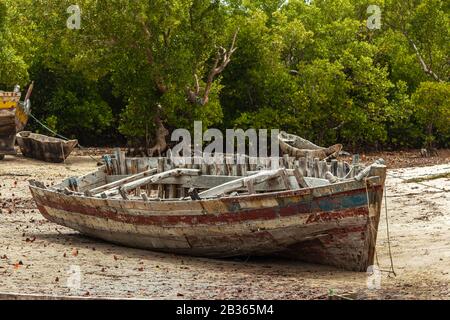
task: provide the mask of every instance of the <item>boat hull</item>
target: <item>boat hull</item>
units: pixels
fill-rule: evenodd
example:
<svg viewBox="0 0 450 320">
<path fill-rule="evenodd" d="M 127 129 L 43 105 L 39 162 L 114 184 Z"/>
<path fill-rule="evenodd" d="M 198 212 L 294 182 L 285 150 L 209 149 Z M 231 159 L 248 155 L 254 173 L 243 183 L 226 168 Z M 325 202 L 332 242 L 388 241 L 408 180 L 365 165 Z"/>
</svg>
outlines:
<svg viewBox="0 0 450 320">
<path fill-rule="evenodd" d="M 320 147 L 298 136 L 281 132 L 278 137 L 280 148 L 283 155 L 288 155 L 297 159 L 305 157 L 312 158 L 310 159 L 318 158 L 321 160 L 328 158 L 332 156 L 337 156 L 343 147 L 340 143 L 326 148 Z"/>
<path fill-rule="evenodd" d="M 28 117 L 19 102 L 20 98 L 20 93 L 10 92 L 1 92 L 0 95 L 0 155 L 15 155 L 16 153 L 15 149 L 14 149 L 16 133 L 20 131 L 25 125 L 28 119 Z"/>
<path fill-rule="evenodd" d="M 354 182 L 312 189 L 304 189 L 263 194 L 196 201 L 131 201 L 70 196 L 50 190 L 31 186 L 30 189 L 40 211 L 48 220 L 73 229 L 92 237 L 127 246 L 158 251 L 191 255 L 195 256 L 220 258 L 240 256 L 257 256 L 278 255 L 310 262 L 330 265 L 349 270 L 364 271 L 372 264 L 383 189 L 383 183 L 373 184 L 366 188 L 363 182 Z"/>
<path fill-rule="evenodd" d="M 53 138 L 25 131 L 18 133 L 16 139 L 22 153 L 25 157 L 36 159 L 48 162 L 59 163 L 63 162 L 71 153 L 78 143 L 78 141 L 76 140 L 65 141 L 61 139 Z"/>
</svg>

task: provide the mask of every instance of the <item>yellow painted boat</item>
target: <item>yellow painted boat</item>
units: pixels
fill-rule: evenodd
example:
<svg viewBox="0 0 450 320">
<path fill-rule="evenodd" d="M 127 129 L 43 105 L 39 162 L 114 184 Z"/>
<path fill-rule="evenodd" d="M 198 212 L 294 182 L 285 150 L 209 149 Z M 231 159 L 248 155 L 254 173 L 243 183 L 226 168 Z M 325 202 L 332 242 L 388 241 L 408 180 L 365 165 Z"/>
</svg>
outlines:
<svg viewBox="0 0 450 320">
<path fill-rule="evenodd" d="M 18 88 L 11 92 L 0 91 L 0 160 L 2 160 L 5 155 L 12 155 L 16 154 L 14 147 L 15 144 L 16 134 L 24 129 L 27 123 L 30 112 L 30 98 L 33 87 L 33 82 L 29 88 L 24 100 L 20 102 L 21 94 Z"/>
</svg>

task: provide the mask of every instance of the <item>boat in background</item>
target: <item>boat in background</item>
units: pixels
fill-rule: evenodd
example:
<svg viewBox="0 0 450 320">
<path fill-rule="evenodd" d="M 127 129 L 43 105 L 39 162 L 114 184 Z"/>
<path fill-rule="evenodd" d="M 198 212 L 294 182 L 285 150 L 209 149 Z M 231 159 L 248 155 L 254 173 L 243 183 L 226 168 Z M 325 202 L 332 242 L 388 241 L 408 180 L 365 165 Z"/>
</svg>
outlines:
<svg viewBox="0 0 450 320">
<path fill-rule="evenodd" d="M 21 95 L 19 86 L 16 86 L 13 92 L 8 92 L 0 91 L 0 161 L 4 158 L 5 155 L 15 155 L 16 153 L 14 146 L 15 144 L 16 134 L 24 129 L 28 121 L 28 118 L 31 110 L 30 98 L 34 85 L 32 82 L 28 89 L 27 93 L 23 102 L 20 101 Z"/>
<path fill-rule="evenodd" d="M 341 170 L 346 167 L 341 163 L 315 162 L 313 168 L 308 168 L 308 161 L 293 160 L 287 164 L 293 169 L 284 167 L 274 168 L 273 163 L 257 171 L 245 164 L 231 166 L 210 164 L 177 167 L 166 158 L 125 158 L 125 153 L 117 152 L 115 156 L 105 156 L 105 165 L 85 176 L 68 178 L 58 185 L 48 187 L 39 181 L 30 180 L 30 190 L 39 210 L 44 217 L 57 224 L 76 230 L 85 235 L 121 245 L 150 250 L 203 257 L 222 258 L 241 256 L 280 256 L 357 271 L 365 271 L 373 263 L 382 198 L 387 168 L 380 162 L 365 168 L 356 174 L 350 175 Z"/>
<path fill-rule="evenodd" d="M 327 148 L 322 147 L 318 146 L 311 142 L 298 136 L 281 131 L 278 136 L 279 143 L 282 153 L 282 154 L 286 154 L 292 157 L 299 158 L 305 157 L 310 158 L 318 158 L 322 160 L 333 157 L 337 157 L 342 150 L 343 146 L 342 144 L 337 144 Z"/>
<path fill-rule="evenodd" d="M 68 141 L 53 137 L 49 137 L 41 134 L 38 134 L 27 131 L 22 131 L 17 134 L 17 142 L 23 155 L 26 157 L 40 160 L 48 162 L 59 163 L 64 162 L 78 144 L 78 140 L 70 140 Z"/>
</svg>

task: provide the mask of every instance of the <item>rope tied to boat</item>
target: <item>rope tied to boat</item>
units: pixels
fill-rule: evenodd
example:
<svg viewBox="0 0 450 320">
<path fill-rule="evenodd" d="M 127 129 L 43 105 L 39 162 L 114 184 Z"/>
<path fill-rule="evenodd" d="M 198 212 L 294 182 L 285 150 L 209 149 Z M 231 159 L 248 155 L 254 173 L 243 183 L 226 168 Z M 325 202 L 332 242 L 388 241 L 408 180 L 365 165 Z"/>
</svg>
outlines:
<svg viewBox="0 0 450 320">
<path fill-rule="evenodd" d="M 30 112 L 29 115 L 31 118 L 35 120 L 38 124 L 51 133 L 55 136 L 59 138 L 67 141 L 71 140 L 64 136 L 59 134 L 47 126 L 42 122 L 38 119 Z M 78 143 L 77 146 L 78 147 L 81 149 L 85 149 L 87 150 L 89 148 L 84 147 Z M 92 156 L 88 154 L 88 155 L 90 158 L 98 163 L 98 159 L 96 159 Z M 63 154 L 63 158 L 64 156 L 64 150 L 62 150 Z M 63 149 L 62 143 L 61 146 Z M 65 164 L 65 160 L 64 158 L 64 162 Z"/>
<path fill-rule="evenodd" d="M 386 270 L 380 269 L 381 272 L 388 272 L 388 276 L 392 275 L 396 276 L 391 248 L 390 236 L 389 225 L 388 213 L 387 202 L 387 192 L 386 188 L 384 188 L 385 209 L 386 232 L 388 245 L 388 252 L 390 260 L 390 269 Z M 368 186 L 368 181 L 365 177 L 365 183 L 367 202 L 368 211 L 369 213 L 368 218 L 370 227 L 372 230 L 371 234 L 372 236 L 372 240 L 374 244 L 374 250 L 376 261 L 377 266 L 379 266 L 378 251 L 377 253 L 375 237 L 378 232 L 373 225 L 372 221 L 370 218 L 370 202 Z"/>
</svg>

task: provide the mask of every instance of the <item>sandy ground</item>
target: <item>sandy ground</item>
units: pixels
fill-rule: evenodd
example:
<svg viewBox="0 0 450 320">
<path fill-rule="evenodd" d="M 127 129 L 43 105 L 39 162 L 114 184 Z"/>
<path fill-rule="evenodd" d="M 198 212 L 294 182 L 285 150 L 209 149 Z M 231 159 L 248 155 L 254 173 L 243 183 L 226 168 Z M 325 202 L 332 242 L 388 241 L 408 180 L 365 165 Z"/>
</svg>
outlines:
<svg viewBox="0 0 450 320">
<path fill-rule="evenodd" d="M 49 184 L 56 183 L 67 177 L 76 176 L 92 171 L 97 163 L 87 156 L 73 156 L 64 164 L 49 164 L 19 157 L 8 157 L 0 164 L 0 294 L 7 293 L 101 297 L 170 299 L 326 299 L 331 289 L 336 294 L 354 293 L 350 297 L 365 299 L 450 299 L 450 181 L 449 177 L 408 184 L 405 179 L 450 171 L 450 163 L 418 168 L 406 168 L 390 170 L 387 182 L 387 198 L 391 247 L 396 276 L 383 271 L 390 269 L 385 215 L 383 210 L 377 247 L 377 252 L 381 273 L 381 286 L 367 286 L 368 274 L 342 271 L 329 267 L 282 260 L 254 258 L 227 260 L 211 260 L 164 254 L 126 248 L 87 238 L 69 229 L 50 223 L 39 214 L 27 188 L 28 179 L 37 179 Z"/>
</svg>

